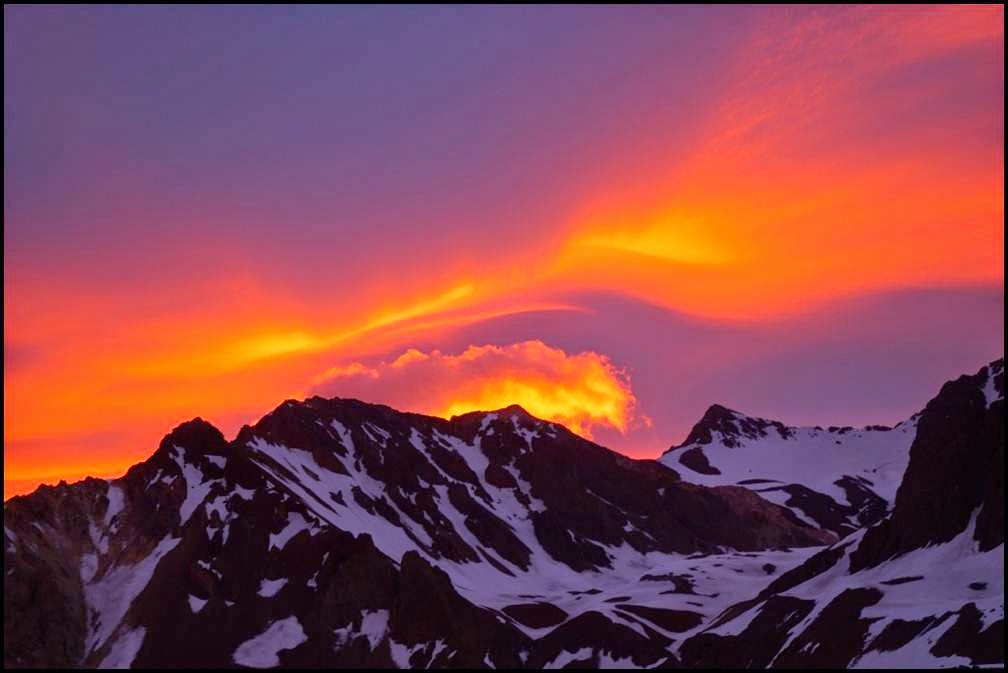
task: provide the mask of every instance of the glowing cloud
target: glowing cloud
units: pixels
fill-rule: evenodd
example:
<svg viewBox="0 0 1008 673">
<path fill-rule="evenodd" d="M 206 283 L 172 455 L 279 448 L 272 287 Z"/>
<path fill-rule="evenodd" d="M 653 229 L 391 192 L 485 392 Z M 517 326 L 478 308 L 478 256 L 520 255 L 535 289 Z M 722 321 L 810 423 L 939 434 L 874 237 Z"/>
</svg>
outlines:
<svg viewBox="0 0 1008 673">
<path fill-rule="evenodd" d="M 370 367 L 358 362 L 330 369 L 315 379 L 320 394 L 358 397 L 370 401 L 381 401 L 398 408 L 447 417 L 475 410 L 491 410 L 517 403 L 536 416 L 563 424 L 575 432 L 591 438 L 592 428 L 607 427 L 626 433 L 633 425 L 649 421 L 635 413 L 636 399 L 632 391 L 628 374 L 614 366 L 607 356 L 590 351 L 571 355 L 536 339 L 504 346 L 471 346 L 457 356 L 436 350 L 427 353 L 411 348 L 394 360 Z"/>
<path fill-rule="evenodd" d="M 760 14 L 759 29 L 740 42 L 737 60 L 713 86 L 714 100 L 695 135 L 691 151 L 675 162 L 660 154 L 629 173 L 619 164 L 589 190 L 571 222 L 571 237 L 551 268 L 573 284 L 622 292 L 681 311 L 727 319 L 759 319 L 802 311 L 832 299 L 881 288 L 998 283 L 1003 276 L 1003 132 L 997 83 L 1003 81 L 1003 7 L 927 7 L 908 12 L 892 7 L 777 8 Z"/>
</svg>

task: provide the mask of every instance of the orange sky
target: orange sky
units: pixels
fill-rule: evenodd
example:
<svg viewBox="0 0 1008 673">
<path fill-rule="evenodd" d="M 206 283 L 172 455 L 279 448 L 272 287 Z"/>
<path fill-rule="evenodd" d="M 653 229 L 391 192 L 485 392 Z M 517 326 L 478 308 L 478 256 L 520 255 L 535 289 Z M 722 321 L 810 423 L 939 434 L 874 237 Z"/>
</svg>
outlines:
<svg viewBox="0 0 1008 673">
<path fill-rule="evenodd" d="M 401 399 L 419 411 L 448 414 L 516 402 L 589 435 L 596 425 L 629 436 L 666 412 L 633 392 L 645 364 L 617 361 L 597 347 L 544 343 L 533 327 L 520 338 L 488 336 L 464 349 L 409 348 L 448 341 L 463 330 L 510 320 L 590 314 L 597 310 L 577 297 L 605 292 L 713 324 L 756 326 L 792 319 L 835 300 L 909 288 L 1003 286 L 1003 7 L 858 8 L 749 10 L 736 28 L 745 39 L 721 45 L 718 59 L 648 38 L 614 58 L 650 64 L 645 75 L 563 123 L 585 130 L 570 143 L 589 143 L 610 109 L 621 111 L 582 169 L 554 173 L 539 165 L 535 179 L 563 199 L 521 202 L 526 223 L 490 224 L 488 211 L 512 207 L 502 167 L 472 166 L 487 181 L 501 180 L 502 201 L 455 202 L 455 190 L 412 197 L 389 181 L 389 199 L 368 204 L 396 223 L 393 230 L 357 229 L 336 198 L 321 200 L 313 219 L 249 226 L 229 181 L 244 175 L 241 156 L 218 159 L 222 193 L 194 197 L 198 218 L 174 204 L 145 219 L 143 202 L 160 187 L 105 192 L 86 222 L 74 201 L 52 214 L 29 199 L 31 139 L 62 121 L 57 114 L 26 128 L 25 148 L 5 171 L 5 255 L 4 498 L 30 490 L 43 481 L 119 472 L 150 454 L 163 432 L 198 414 L 231 434 L 289 397 L 302 397 L 340 378 L 339 392 L 379 402 Z M 29 42 L 38 17 L 25 9 L 5 14 L 5 61 L 74 74 L 75 60 L 40 63 Z M 703 70 L 702 91 L 686 90 L 686 104 L 648 108 L 649 87 L 678 86 L 684 57 Z M 17 124 L 39 94 L 19 80 L 5 86 L 5 114 Z M 96 160 L 113 186 L 130 179 L 128 146 Z M 426 403 L 397 397 L 408 369 L 423 360 Z M 561 150 L 507 136 L 500 145 L 532 156 Z M 623 41 L 648 28 L 628 18 L 615 29 Z M 402 165 L 390 170 L 408 185 L 427 169 Z M 543 91 L 565 92 L 563 73 L 546 74 Z M 575 58 L 543 43 L 540 58 Z M 525 90 L 530 115 L 547 99 Z M 650 456 L 682 437 L 657 437 Z M 277 175 L 299 169 L 278 155 Z M 593 21 L 579 19 L 572 28 L 592 35 Z M 406 151 L 389 140 L 388 156 Z M 177 123 L 194 125 L 199 116 L 183 116 Z M 639 327 L 627 340 L 650 338 Z M 380 68 L 373 77 L 397 77 Z"/>
</svg>

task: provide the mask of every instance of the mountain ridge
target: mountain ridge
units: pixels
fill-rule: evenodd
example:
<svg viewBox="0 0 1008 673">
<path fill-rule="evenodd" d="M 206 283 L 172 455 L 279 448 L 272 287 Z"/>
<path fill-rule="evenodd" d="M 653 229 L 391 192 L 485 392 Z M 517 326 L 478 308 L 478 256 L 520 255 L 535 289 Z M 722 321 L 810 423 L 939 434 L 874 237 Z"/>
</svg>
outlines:
<svg viewBox="0 0 1008 673">
<path fill-rule="evenodd" d="M 451 574 L 477 624 L 482 610 L 491 610 L 515 646 L 540 630 L 513 618 L 534 588 L 499 597 L 493 585 L 519 576 L 527 588 L 562 581 L 568 588 L 543 600 L 571 617 L 565 630 L 549 641 L 567 645 L 584 619 L 595 633 L 603 619 L 615 642 L 655 654 L 676 630 L 700 625 L 697 609 L 677 611 L 650 605 L 667 585 L 649 582 L 640 601 L 608 592 L 596 598 L 594 582 L 606 574 L 640 576 L 634 565 L 669 555 L 823 544 L 821 535 L 779 507 L 739 488 L 708 489 L 681 481 L 675 472 L 652 461 L 635 461 L 583 439 L 557 425 L 520 415 L 517 409 L 459 416 L 451 420 L 397 412 L 381 405 L 310 398 L 302 403 L 286 401 L 228 443 L 218 429 L 199 418 L 184 422 L 164 437 L 153 455 L 111 482 L 97 479 L 44 489 L 5 503 L 6 556 L 16 576 L 27 576 L 30 591 L 39 591 L 49 575 L 62 576 L 67 586 L 58 603 L 84 606 L 62 622 L 60 647 L 34 645 L 34 638 L 51 637 L 50 612 L 4 624 L 16 645 L 5 652 L 11 665 L 27 665 L 38 651 L 64 651 L 57 663 L 112 664 L 128 660 L 138 665 L 174 661 L 182 649 L 158 628 L 166 612 L 209 661 L 228 666 L 256 628 L 297 647 L 349 648 L 379 618 L 364 619 L 379 610 L 397 632 L 384 641 L 390 650 L 369 649 L 358 664 L 388 665 L 408 660 L 393 642 L 420 648 L 410 654 L 435 661 L 436 641 L 413 641 L 406 624 L 424 618 L 420 613 L 397 619 L 393 595 L 356 594 L 357 613 L 335 610 L 342 623 L 310 618 L 333 627 L 311 635 L 299 616 L 269 612 L 300 603 L 313 616 L 323 600 L 321 577 L 329 572 L 321 544 L 389 558 L 388 582 L 395 583 L 408 554 Z M 451 660 L 460 666 L 482 664 L 477 652 L 467 652 L 477 634 L 453 648 Z M 184 624 L 202 616 L 219 620 L 212 643 Z M 247 616 L 229 616 L 236 605 L 250 606 L 277 600 L 276 608 L 255 608 L 265 621 L 253 625 Z M 6 614 L 34 615 L 32 602 L 14 590 Z M 635 612 L 654 608 L 671 631 L 642 626 Z M 529 649 L 530 661 L 552 661 L 561 653 Z M 173 587 L 185 587 L 188 599 L 169 599 Z M 512 647 L 492 657 L 502 664 L 515 654 Z M 565 601 L 595 606 L 574 613 Z M 252 571 L 241 559 L 258 558 Z M 231 649 L 231 659 L 224 658 L 221 642 Z"/>
<path fill-rule="evenodd" d="M 694 470 L 627 458 L 513 406 L 441 419 L 354 400 L 315 398 L 287 400 L 230 440 L 200 417 L 181 423 L 163 438 L 155 452 L 120 478 L 47 486 L 5 502 L 5 661 L 6 665 L 212 666 L 561 666 L 565 664 L 649 666 L 708 661 L 704 642 L 718 637 L 745 596 L 763 596 L 761 614 L 800 604 L 786 594 L 835 567 L 866 535 L 865 528 L 828 548 L 838 535 L 746 484 L 690 484 Z M 893 588 L 863 587 L 846 611 Z M 770 431 L 754 439 L 787 442 L 801 440 Z M 966 383 L 968 398 L 983 384 L 976 375 Z M 958 629 L 971 639 L 971 621 Z M 437 619 L 455 626 L 438 629 Z"/>
</svg>

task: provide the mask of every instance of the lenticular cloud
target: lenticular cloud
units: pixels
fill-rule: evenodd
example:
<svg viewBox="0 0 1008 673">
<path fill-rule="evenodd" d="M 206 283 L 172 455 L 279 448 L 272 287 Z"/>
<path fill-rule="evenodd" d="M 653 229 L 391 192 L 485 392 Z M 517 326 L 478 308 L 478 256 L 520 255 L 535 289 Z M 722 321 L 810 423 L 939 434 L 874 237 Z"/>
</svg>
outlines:
<svg viewBox="0 0 1008 673">
<path fill-rule="evenodd" d="M 536 416 L 563 424 L 579 434 L 590 437 L 594 427 L 609 427 L 624 433 L 634 425 L 648 420 L 635 413 L 636 398 L 632 392 L 629 375 L 614 365 L 606 355 L 590 351 L 572 354 L 533 339 L 504 346 L 491 345 L 471 346 L 459 354 L 447 354 L 437 350 L 426 353 L 411 348 L 392 361 L 370 366 L 357 362 L 329 369 L 314 380 L 317 394 L 355 397 L 384 402 L 396 408 L 443 416 L 449 416 L 476 410 L 491 410 L 517 403 Z"/>
</svg>

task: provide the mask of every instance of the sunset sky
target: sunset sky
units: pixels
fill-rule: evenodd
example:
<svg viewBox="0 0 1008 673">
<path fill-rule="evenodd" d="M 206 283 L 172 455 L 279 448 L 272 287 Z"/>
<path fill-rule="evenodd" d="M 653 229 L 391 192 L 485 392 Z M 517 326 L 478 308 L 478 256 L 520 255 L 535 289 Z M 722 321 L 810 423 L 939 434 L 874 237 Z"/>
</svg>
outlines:
<svg viewBox="0 0 1008 673">
<path fill-rule="evenodd" d="M 653 457 L 682 438 L 711 402 L 794 424 L 891 424 L 919 410 L 943 382 L 1002 355 L 1004 335 L 1004 7 L 340 7 L 20 7 L 4 8 L 4 497 L 33 490 L 39 483 L 118 474 L 149 455 L 172 426 L 199 415 L 231 436 L 288 398 L 335 394 L 441 416 L 517 403 L 633 457 Z"/>
</svg>

